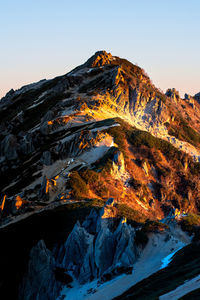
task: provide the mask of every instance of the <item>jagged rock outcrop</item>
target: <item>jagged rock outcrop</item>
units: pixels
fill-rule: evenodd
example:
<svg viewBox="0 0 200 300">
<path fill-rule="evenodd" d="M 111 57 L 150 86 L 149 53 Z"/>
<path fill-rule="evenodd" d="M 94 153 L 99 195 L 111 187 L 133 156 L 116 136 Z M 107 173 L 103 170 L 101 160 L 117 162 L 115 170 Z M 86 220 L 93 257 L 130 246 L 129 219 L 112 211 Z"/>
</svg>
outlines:
<svg viewBox="0 0 200 300">
<path fill-rule="evenodd" d="M 79 222 L 76 223 L 66 242 L 63 246 L 58 255 L 56 263 L 51 252 L 46 247 L 43 241 L 40 241 L 31 251 L 28 270 L 20 287 L 19 296 L 19 300 L 30 300 L 34 299 L 41 300 L 45 299 L 50 300 L 57 299 L 58 296 L 62 297 L 63 292 L 66 298 L 72 286 L 67 283 L 71 283 L 72 276 L 76 283 L 72 285 L 81 288 L 76 281 L 77 280 L 81 285 L 94 279 L 98 279 L 98 286 L 118 275 L 123 274 L 131 274 L 134 265 L 135 278 L 132 276 L 133 281 L 138 275 L 142 279 L 149 274 L 158 270 L 163 266 L 163 258 L 165 259 L 179 249 L 187 244 L 190 239 L 187 235 L 183 233 L 179 226 L 169 219 L 169 229 L 164 231 L 162 227 L 161 231 L 154 230 L 148 233 L 149 240 L 144 248 L 140 247 L 135 241 L 135 230 L 131 225 L 127 225 L 125 218 L 120 221 L 117 227 L 112 227 L 112 230 L 104 225 L 101 229 L 94 234 L 90 234 Z M 110 198 L 102 211 L 97 218 L 104 215 L 105 210 L 110 206 L 115 207 L 115 202 Z M 91 212 L 83 224 L 88 225 L 93 218 Z M 145 273 L 145 263 L 149 267 Z M 141 260 L 137 260 L 140 254 Z M 59 257 L 61 263 L 57 262 Z M 86 293 L 90 294 L 89 289 Z M 64 288 L 61 293 L 62 286 Z"/>
<path fill-rule="evenodd" d="M 39 192 L 39 197 L 43 200 L 48 200 L 49 198 L 49 191 L 50 183 L 49 179 L 45 176 L 44 175 L 42 182 Z"/>
<path fill-rule="evenodd" d="M 32 248 L 27 272 L 20 287 L 19 296 L 19 300 L 30 300 L 34 299 L 41 300 L 52 300 L 57 298 L 64 284 L 70 288 L 69 284 L 72 279 L 82 285 L 87 282 L 97 279 L 99 284 L 111 279 L 116 276 L 122 274 L 131 274 L 134 265 L 136 267 L 137 263 L 144 268 L 141 263 L 146 257 L 148 266 L 151 266 L 151 260 L 153 260 L 157 270 L 162 262 L 154 256 L 161 254 L 161 259 L 172 252 L 174 248 L 179 249 L 180 246 L 184 246 L 190 239 L 181 230 L 171 217 L 168 217 L 169 229 L 163 226 L 156 229 L 156 224 L 148 233 L 148 237 L 145 245 L 136 241 L 136 234 L 137 230 L 142 230 L 139 227 L 135 228 L 127 224 L 125 217 L 119 221 L 117 217 L 117 209 L 115 199 L 109 198 L 105 205 L 100 211 L 92 210 L 81 226 L 78 220 L 66 241 L 61 247 L 57 245 L 53 252 L 57 259 L 55 260 L 52 253 L 46 248 L 44 241 L 40 241 L 36 246 Z M 141 269 L 136 269 L 139 274 Z M 141 256 L 141 262 L 137 259 Z M 66 297 L 67 293 L 65 289 Z"/>
<path fill-rule="evenodd" d="M 65 254 L 62 262 L 62 266 L 68 270 L 72 270 L 75 276 L 79 278 L 79 274 L 84 273 L 82 270 L 83 264 L 85 267 L 86 263 L 86 262 L 89 258 L 87 254 L 89 251 L 90 253 L 90 247 L 92 246 L 93 242 L 93 236 L 88 233 L 83 227 L 81 227 L 79 222 L 77 222 L 67 240 L 64 246 L 65 250 Z M 89 264 L 88 262 L 88 266 L 89 268 Z M 86 278 L 82 279 L 83 280 Z"/>
<path fill-rule="evenodd" d="M 185 93 L 184 98 L 185 100 L 189 100 L 193 97 L 192 96 L 186 93 Z"/>
<path fill-rule="evenodd" d="M 115 243 L 114 235 L 109 229 L 108 227 L 102 227 L 100 231 L 98 232 L 95 243 L 95 263 L 98 271 L 98 275 L 101 276 L 102 276 L 105 271 L 112 265 L 114 249 L 114 241 Z"/>
<path fill-rule="evenodd" d="M 8 134 L 1 143 L 1 148 L 0 146 L 1 152 L 1 156 L 6 156 L 4 157 L 8 160 L 15 160 L 19 157 L 18 156 L 17 150 L 18 146 L 16 137 L 12 134 Z"/>
<path fill-rule="evenodd" d="M 194 99 L 196 99 L 199 103 L 200 101 L 200 93 L 198 93 L 194 95 Z"/>
<path fill-rule="evenodd" d="M 106 204 L 99 212 L 92 210 L 81 226 L 78 220 L 72 231 L 69 235 L 65 243 L 55 253 L 57 253 L 57 259 L 55 260 L 53 254 L 46 247 L 44 241 L 40 240 L 37 245 L 33 247 L 30 253 L 30 259 L 28 265 L 28 270 L 25 275 L 19 289 L 19 300 L 30 300 L 34 299 L 41 300 L 55 300 L 58 296 L 64 281 L 60 281 L 61 277 L 68 281 L 71 275 L 82 284 L 98 278 L 100 282 L 105 281 L 115 276 L 125 272 L 131 272 L 133 266 L 138 256 L 138 250 L 135 244 L 135 232 L 134 228 L 127 224 L 125 218 L 119 222 L 116 217 L 117 210 L 113 199 L 109 199 Z M 55 276 L 59 272 L 60 277 Z"/>
<path fill-rule="evenodd" d="M 115 275 L 119 273 L 123 270 L 123 272 L 132 267 L 138 255 L 138 251 L 134 242 L 135 230 L 123 220 L 121 220 L 116 229 L 117 215 L 117 208 L 115 207 L 115 203 L 113 199 L 109 199 L 104 207 L 103 207 L 98 214 L 95 210 L 91 210 L 90 214 L 83 223 L 82 226 L 77 222 L 68 238 L 66 242 L 60 250 L 57 259 L 61 266 L 69 271 L 72 271 L 74 276 L 77 278 L 80 283 L 84 283 L 95 278 L 106 278 L 106 274 Z"/>
<path fill-rule="evenodd" d="M 49 125 L 48 122 L 52 120 L 54 116 L 54 112 L 51 110 L 47 112 L 44 116 L 41 121 L 40 128 L 40 132 L 45 135 L 47 135 L 51 132 L 51 128 L 47 125 Z"/>
<path fill-rule="evenodd" d="M 93 208 L 90 212 L 90 213 L 84 221 L 82 225 L 85 229 L 85 230 L 91 234 L 95 234 L 97 230 L 97 224 L 98 216 L 98 212 L 94 209 Z"/>
<path fill-rule="evenodd" d="M 184 98 L 194 109 L 194 99 L 191 95 L 187 94 L 185 94 Z"/>
<path fill-rule="evenodd" d="M 115 232 L 117 244 L 117 247 L 114 258 L 113 263 L 114 266 L 119 266 L 128 267 L 132 266 L 136 259 L 138 254 L 136 250 L 135 241 L 134 243 L 135 232 L 134 228 L 129 225 L 127 225 L 126 220 L 122 220 L 119 225 L 116 231 Z"/>
<path fill-rule="evenodd" d="M 22 193 L 19 195 L 9 197 L 6 195 L 0 198 L 0 215 L 4 217 L 11 215 L 16 215 L 23 212 L 24 208 L 24 207 L 27 203 L 26 202 L 22 197 L 24 196 L 24 193 Z"/>
<path fill-rule="evenodd" d="M 46 247 L 45 243 L 41 239 L 35 247 L 33 247 L 30 253 L 30 258 L 27 272 L 24 277 L 23 282 L 20 287 L 19 292 L 19 300 L 31 300 L 35 299 L 40 300 L 55 300 L 60 292 L 61 284 L 56 281 L 55 274 L 55 261 L 50 251 Z"/>
<path fill-rule="evenodd" d="M 180 100 L 180 96 L 178 91 L 174 88 L 171 89 L 170 87 L 166 92 L 166 96 L 170 98 L 176 103 Z"/>
<path fill-rule="evenodd" d="M 112 166 L 111 174 L 116 177 L 121 175 L 125 172 L 124 159 L 122 152 L 118 151 L 117 150 L 115 154 L 114 154 Z"/>
<path fill-rule="evenodd" d="M 96 52 L 86 63 L 86 67 L 87 66 L 92 68 L 93 67 L 98 67 L 109 64 L 113 61 L 113 55 L 112 57 L 111 53 L 107 53 L 106 51 L 100 51 Z"/>
</svg>

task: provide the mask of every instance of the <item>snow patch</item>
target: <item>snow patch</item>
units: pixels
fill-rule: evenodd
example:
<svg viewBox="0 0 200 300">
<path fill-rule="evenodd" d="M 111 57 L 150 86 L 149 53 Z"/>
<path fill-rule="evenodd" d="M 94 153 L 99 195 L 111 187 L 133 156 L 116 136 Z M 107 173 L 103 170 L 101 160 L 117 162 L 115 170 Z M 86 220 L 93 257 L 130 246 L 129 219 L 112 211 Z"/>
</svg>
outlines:
<svg viewBox="0 0 200 300">
<path fill-rule="evenodd" d="M 120 126 L 120 124 L 116 123 L 117 124 L 113 124 L 109 126 L 108 124 L 108 126 L 104 126 L 98 127 L 91 129 L 92 132 L 101 131 L 102 131 L 109 128 Z"/>
<path fill-rule="evenodd" d="M 29 110 L 40 105 L 40 104 L 44 102 L 44 100 L 41 101 L 37 103 L 34 103 L 34 104 L 27 108 L 27 110 Z"/>
<path fill-rule="evenodd" d="M 96 146 L 82 154 L 82 155 L 78 157 L 84 162 L 88 164 L 92 164 L 93 163 L 105 155 L 105 154 L 109 149 L 114 142 L 113 143 L 113 139 L 111 136 L 107 136 L 100 142 L 96 144 Z"/>
<path fill-rule="evenodd" d="M 176 251 L 177 252 L 185 246 L 186 245 L 180 247 L 170 254 L 162 259 L 162 264 L 160 268 L 161 269 L 166 268 L 172 260 L 174 255 L 175 255 Z"/>
<path fill-rule="evenodd" d="M 63 288 L 63 289 L 60 296 L 56 299 L 59 300 L 85 300 L 89 298 L 87 297 L 92 297 L 93 294 L 95 294 L 95 292 L 99 291 L 106 286 L 108 286 L 121 278 L 127 276 L 123 274 L 123 275 L 118 276 L 111 280 L 103 283 L 102 284 L 98 283 L 98 280 L 95 280 L 91 282 L 89 282 L 83 285 L 81 285 L 77 282 L 74 282 L 72 288 L 66 288 L 68 287 Z"/>
</svg>

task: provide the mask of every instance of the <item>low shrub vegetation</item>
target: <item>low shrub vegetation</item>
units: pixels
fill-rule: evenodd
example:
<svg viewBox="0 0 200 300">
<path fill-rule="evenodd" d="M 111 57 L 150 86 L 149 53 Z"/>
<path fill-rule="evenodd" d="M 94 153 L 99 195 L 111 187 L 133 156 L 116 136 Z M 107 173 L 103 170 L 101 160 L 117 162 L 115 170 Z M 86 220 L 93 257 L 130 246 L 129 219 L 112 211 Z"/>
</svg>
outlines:
<svg viewBox="0 0 200 300">
<path fill-rule="evenodd" d="M 115 142 L 118 146 L 120 151 L 124 154 L 125 158 L 127 157 L 126 149 L 125 145 L 125 141 L 126 139 L 129 143 L 131 145 L 138 148 L 144 145 L 145 146 L 152 149 L 152 148 L 160 151 L 169 159 L 173 158 L 180 159 L 181 157 L 181 152 L 179 151 L 173 146 L 168 142 L 161 139 L 155 137 L 148 132 L 136 129 L 136 128 L 131 126 L 127 123 L 119 118 L 115 118 L 116 122 L 121 125 L 119 126 L 113 127 L 106 130 L 111 136 L 113 136 Z"/>
<path fill-rule="evenodd" d="M 167 225 L 158 221 L 153 221 L 147 220 L 144 225 L 143 228 L 144 231 L 147 232 L 161 232 L 167 229 L 168 227 Z"/>
<path fill-rule="evenodd" d="M 72 189 L 72 197 L 77 198 L 75 199 L 80 199 L 84 198 L 85 194 L 86 196 L 88 192 L 88 188 L 86 183 L 81 177 L 77 171 L 74 171 L 70 174 L 70 178 L 69 183 Z"/>
<path fill-rule="evenodd" d="M 87 169 L 83 171 L 73 171 L 70 175 L 70 177 L 69 184 L 72 191 L 71 192 L 72 197 L 78 200 L 87 199 L 91 191 L 97 195 L 99 197 L 103 198 L 107 198 L 109 197 L 109 193 L 108 189 L 105 184 L 104 180 L 101 176 L 101 174 L 93 170 Z"/>
<path fill-rule="evenodd" d="M 118 210 L 118 215 L 119 217 L 123 217 L 127 218 L 128 221 L 138 223 L 143 223 L 146 219 L 146 217 L 140 212 L 131 208 L 125 204 L 117 204 L 116 206 Z"/>
<path fill-rule="evenodd" d="M 170 124 L 169 129 L 168 131 L 170 135 L 174 136 L 180 140 L 186 141 L 187 142 L 195 146 L 198 146 L 200 143 L 200 135 L 194 129 L 190 127 L 186 121 L 181 118 L 177 119 L 179 120 L 176 119 L 176 124 Z"/>
<path fill-rule="evenodd" d="M 112 167 L 114 155 L 117 153 L 118 149 L 119 148 L 117 148 L 113 146 L 113 147 L 110 148 L 105 154 L 105 155 L 96 162 L 94 164 L 95 169 L 98 170 L 108 172 L 110 172 L 110 170 Z"/>
<path fill-rule="evenodd" d="M 191 233 L 195 231 L 195 227 L 198 226 L 200 226 L 200 215 L 196 214 L 192 214 L 192 213 L 184 217 L 181 223 L 182 227 L 183 227 L 183 229 Z"/>
<path fill-rule="evenodd" d="M 131 134 L 129 138 L 129 140 L 130 144 L 136 147 L 141 147 L 139 146 L 144 145 L 148 147 L 149 148 L 153 148 L 161 151 L 168 159 L 173 157 L 179 159 L 180 157 L 180 151 L 179 151 L 168 142 L 156 137 L 152 136 L 150 133 L 143 131 L 135 129 L 134 129 Z"/>
</svg>

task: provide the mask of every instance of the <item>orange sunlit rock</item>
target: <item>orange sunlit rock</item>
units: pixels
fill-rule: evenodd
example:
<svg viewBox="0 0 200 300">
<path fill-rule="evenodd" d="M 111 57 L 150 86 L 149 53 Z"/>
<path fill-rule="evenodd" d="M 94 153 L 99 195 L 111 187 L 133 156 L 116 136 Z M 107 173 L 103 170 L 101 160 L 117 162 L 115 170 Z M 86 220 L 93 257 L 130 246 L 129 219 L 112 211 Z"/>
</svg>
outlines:
<svg viewBox="0 0 200 300">
<path fill-rule="evenodd" d="M 127 220 L 125 216 L 122 221 L 122 224 L 127 222 Z"/>
<path fill-rule="evenodd" d="M 71 118 L 67 116 L 65 116 L 64 118 L 63 116 L 62 122 L 66 124 L 67 123 L 68 123 Z"/>
<path fill-rule="evenodd" d="M 22 198 L 18 195 L 17 197 L 16 195 L 16 201 L 15 205 L 17 210 L 22 206 L 23 202 Z"/>
<path fill-rule="evenodd" d="M 5 205 L 5 201 L 7 196 L 5 195 L 4 195 L 2 203 L 0 207 L 1 211 L 3 211 Z"/>
<path fill-rule="evenodd" d="M 48 178 L 47 177 L 46 188 L 46 194 L 47 194 L 49 190 L 50 182 Z"/>
<path fill-rule="evenodd" d="M 52 181 L 54 186 L 56 186 L 56 180 L 52 179 L 51 181 Z"/>
</svg>

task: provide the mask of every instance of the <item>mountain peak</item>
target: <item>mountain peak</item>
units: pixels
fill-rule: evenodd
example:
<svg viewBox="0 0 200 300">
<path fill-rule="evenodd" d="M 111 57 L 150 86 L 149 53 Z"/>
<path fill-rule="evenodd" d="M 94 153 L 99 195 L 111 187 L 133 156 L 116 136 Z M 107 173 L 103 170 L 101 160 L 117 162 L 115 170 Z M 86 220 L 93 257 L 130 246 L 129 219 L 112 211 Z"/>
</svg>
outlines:
<svg viewBox="0 0 200 300">
<path fill-rule="evenodd" d="M 149 264 L 153 272 L 162 268 L 167 257 L 172 257 L 174 252 L 192 239 L 182 232 L 181 228 L 189 231 L 196 241 L 200 235 L 200 103 L 189 96 L 184 99 L 180 98 L 177 89 L 168 89 L 166 96 L 155 86 L 143 69 L 123 58 L 113 56 L 105 51 L 98 51 L 83 64 L 65 75 L 27 85 L 16 91 L 11 90 L 0 102 L 0 227 L 3 231 L 0 253 L 4 260 L 1 269 L 0 291 L 2 299 L 58 299 L 64 297 L 80 298 L 80 285 L 87 298 L 102 298 L 97 290 L 102 291 L 100 284 L 119 275 L 134 277 L 138 270 L 141 279 L 141 271 Z M 16 260 L 12 250 L 13 243 L 18 246 Z M 53 249 L 52 253 L 45 247 L 45 243 Z M 111 287 L 109 291 L 110 299 L 118 295 L 110 293 Z M 28 250 L 32 246 L 28 263 Z M 4 276 L 12 267 L 12 272 Z M 182 259 L 180 259 L 180 271 L 182 266 Z M 11 284 L 14 288 L 8 289 Z"/>
<path fill-rule="evenodd" d="M 112 53 L 108 53 L 104 50 L 99 50 L 101 51 L 97 51 L 91 58 L 90 57 L 86 63 L 87 66 L 90 67 L 95 67 L 99 66 L 98 67 L 109 64 L 112 62 L 113 58 L 114 57 L 110 54 Z"/>
</svg>

